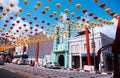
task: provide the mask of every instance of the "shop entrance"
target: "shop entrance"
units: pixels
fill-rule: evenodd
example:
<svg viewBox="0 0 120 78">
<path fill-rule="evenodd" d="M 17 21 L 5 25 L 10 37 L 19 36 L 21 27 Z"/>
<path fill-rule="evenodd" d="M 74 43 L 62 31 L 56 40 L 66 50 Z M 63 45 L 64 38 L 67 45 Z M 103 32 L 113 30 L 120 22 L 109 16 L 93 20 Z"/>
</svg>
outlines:
<svg viewBox="0 0 120 78">
<path fill-rule="evenodd" d="M 72 68 L 79 68 L 80 66 L 80 57 L 78 56 L 73 56 L 72 59 Z"/>
</svg>

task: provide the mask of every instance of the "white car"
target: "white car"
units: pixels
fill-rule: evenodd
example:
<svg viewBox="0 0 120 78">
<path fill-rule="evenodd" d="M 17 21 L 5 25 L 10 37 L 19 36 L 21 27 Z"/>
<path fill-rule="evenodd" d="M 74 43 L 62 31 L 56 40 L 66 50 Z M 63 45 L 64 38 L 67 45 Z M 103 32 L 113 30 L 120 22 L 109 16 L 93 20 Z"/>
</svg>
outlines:
<svg viewBox="0 0 120 78">
<path fill-rule="evenodd" d="M 52 68 L 53 69 L 58 68 L 59 70 L 60 66 L 58 63 L 54 62 L 50 62 L 46 64 L 45 67 L 46 68 Z"/>
</svg>

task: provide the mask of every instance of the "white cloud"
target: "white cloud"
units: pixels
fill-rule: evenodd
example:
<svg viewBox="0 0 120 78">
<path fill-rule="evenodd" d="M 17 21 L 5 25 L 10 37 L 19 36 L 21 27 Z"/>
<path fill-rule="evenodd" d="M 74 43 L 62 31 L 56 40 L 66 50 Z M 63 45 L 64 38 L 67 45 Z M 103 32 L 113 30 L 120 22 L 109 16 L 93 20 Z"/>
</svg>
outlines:
<svg viewBox="0 0 120 78">
<path fill-rule="evenodd" d="M 18 11 L 20 7 L 18 6 L 19 2 L 19 0 L 0 0 L 0 4 L 2 4 L 3 8 L 3 12 L 6 12 L 6 8 L 10 8 L 10 12 L 7 12 L 7 15 L 2 18 L 2 20 L 3 20 L 10 16 L 11 13 L 18 12 Z M 10 3 L 14 3 L 14 7 L 10 7 Z"/>
<path fill-rule="evenodd" d="M 0 0 L 0 2 L 2 5 L 4 9 L 4 12 L 6 8 L 10 8 L 10 12 L 18 12 L 19 6 L 18 7 L 19 1 L 20 0 Z M 9 4 L 11 3 L 14 3 L 14 7 L 11 8 Z"/>
<path fill-rule="evenodd" d="M 110 20 L 114 22 L 114 25 L 103 25 L 103 27 L 95 27 L 95 30 L 94 28 L 95 32 L 101 32 L 112 38 L 115 38 L 116 31 L 118 20 L 114 18 L 115 19 Z"/>
</svg>

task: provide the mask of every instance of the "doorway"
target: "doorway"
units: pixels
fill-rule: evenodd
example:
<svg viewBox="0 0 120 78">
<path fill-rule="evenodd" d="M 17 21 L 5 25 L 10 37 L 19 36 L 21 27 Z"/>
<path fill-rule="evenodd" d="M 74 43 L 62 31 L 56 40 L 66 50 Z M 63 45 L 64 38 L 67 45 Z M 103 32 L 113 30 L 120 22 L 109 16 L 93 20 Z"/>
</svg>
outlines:
<svg viewBox="0 0 120 78">
<path fill-rule="evenodd" d="M 58 63 L 61 65 L 59 66 L 64 66 L 64 55 L 60 55 L 58 58 Z"/>
</svg>

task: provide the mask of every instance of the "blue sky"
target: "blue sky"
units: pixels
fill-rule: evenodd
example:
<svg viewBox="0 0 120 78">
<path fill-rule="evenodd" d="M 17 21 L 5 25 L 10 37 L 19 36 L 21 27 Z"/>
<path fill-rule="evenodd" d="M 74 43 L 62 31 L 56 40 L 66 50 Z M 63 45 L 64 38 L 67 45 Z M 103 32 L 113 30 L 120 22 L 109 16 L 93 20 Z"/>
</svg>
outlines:
<svg viewBox="0 0 120 78">
<path fill-rule="evenodd" d="M 26 20 L 21 22 L 23 23 L 15 26 L 19 26 L 25 23 L 29 26 L 31 25 L 28 25 L 28 22 L 32 21 L 33 23 L 32 25 L 34 28 L 35 24 L 39 24 L 39 29 L 42 26 L 44 26 L 44 29 L 49 28 L 52 30 L 53 29 L 52 24 L 60 25 L 58 24 L 61 22 L 55 20 L 56 17 L 58 17 L 58 19 L 61 13 L 65 15 L 65 19 L 67 17 L 71 19 L 69 20 L 74 20 L 75 22 L 79 21 L 75 18 L 78 16 L 81 16 L 82 18 L 86 18 L 86 17 L 90 19 L 90 21 L 92 21 L 99 22 L 91 18 L 86 15 L 85 16 L 82 12 L 83 9 L 87 9 L 88 14 L 90 12 L 92 12 L 94 16 L 95 15 L 99 17 L 110 21 L 113 20 L 115 22 L 116 22 L 114 26 L 108 26 L 106 25 L 101 28 L 97 28 L 97 26 L 95 30 L 97 31 L 100 30 L 104 30 L 103 32 L 109 36 L 114 38 L 115 34 L 116 24 L 117 24 L 117 20 L 112 17 L 107 13 L 105 11 L 106 8 L 111 8 L 111 11 L 116 12 L 114 13 L 120 14 L 119 4 L 120 2 L 119 0 L 98 0 L 98 2 L 96 3 L 92 0 L 72 0 L 72 2 L 68 2 L 68 0 L 53 0 L 50 2 L 47 1 L 49 0 L 28 0 L 28 5 L 26 5 L 24 4 L 24 0 L 1 0 L 0 3 L 2 3 L 2 4 L 5 8 L 10 7 L 9 5 L 12 1 L 15 5 L 14 8 L 11 8 L 11 12 L 9 13 L 4 17 L 0 21 L 1 24 L 0 29 L 2 29 L 4 24 L 5 24 L 5 20 L 8 19 L 10 22 L 6 25 L 8 25 L 6 29 L 3 33 L 7 32 L 9 29 L 11 25 L 11 23 L 15 22 L 17 18 L 18 19 L 19 19 L 23 17 L 27 19 Z M 42 2 L 42 4 L 38 9 L 37 11 L 34 10 L 34 6 L 36 6 L 38 1 Z M 43 14 L 40 12 L 45 11 L 45 8 L 46 6 L 50 7 L 50 10 L 44 14 Z M 99 7 L 99 6 L 101 2 L 104 2 L 106 5 L 103 9 Z M 55 10 L 58 13 L 55 17 L 54 14 L 52 18 L 49 17 L 49 16 L 51 13 L 52 15 Z M 75 5 L 80 3 L 81 7 L 80 9 L 76 9 Z M 61 4 L 61 8 L 58 8 L 56 7 L 56 3 L 60 3 Z M 21 8 L 23 9 L 23 12 L 21 13 L 18 12 L 18 9 Z M 18 17 L 14 17 L 14 13 L 16 13 L 17 11 L 19 15 Z M 73 17 L 70 16 L 71 12 L 74 12 L 75 14 L 75 16 Z M 69 9 L 69 12 L 67 13 L 64 12 L 64 9 Z M 9 20 L 9 17 L 12 16 L 15 18 L 13 20 Z M 26 14 L 26 13 L 30 13 L 31 15 L 29 18 Z M 35 16 L 39 19 L 37 20 L 33 20 L 34 16 Z M 109 31 L 111 29 L 112 27 L 111 35 L 106 31 Z M 47 23 L 50 22 L 50 26 L 46 25 L 46 22 Z M 45 22 L 45 23 L 41 23 L 41 20 L 44 20 Z M 14 26 L 15 30 L 19 28 Z M 75 33 L 77 32 L 73 33 L 73 36 L 77 34 Z M 0 13 L 1 16 L 3 14 L 1 13 Z M 74 27 L 73 25 L 72 27 Z"/>
</svg>

